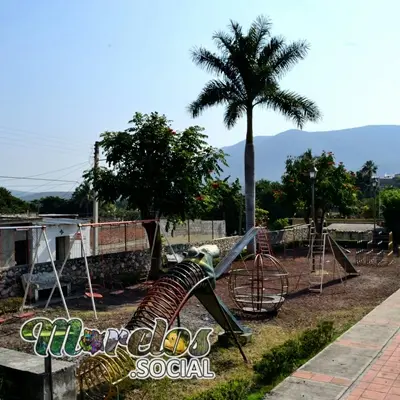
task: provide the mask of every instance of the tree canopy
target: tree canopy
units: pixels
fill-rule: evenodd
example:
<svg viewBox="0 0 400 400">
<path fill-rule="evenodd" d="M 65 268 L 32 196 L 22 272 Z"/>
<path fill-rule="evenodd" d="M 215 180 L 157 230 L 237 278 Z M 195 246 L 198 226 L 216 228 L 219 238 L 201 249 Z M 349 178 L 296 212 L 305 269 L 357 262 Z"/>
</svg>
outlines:
<svg viewBox="0 0 400 400">
<path fill-rule="evenodd" d="M 244 220 L 244 196 L 242 192 L 242 188 L 238 179 L 231 183 L 228 182 L 229 177 L 222 180 L 210 180 L 208 181 L 204 191 L 207 195 L 208 203 L 206 210 L 201 210 L 197 217 L 207 220 L 225 220 L 226 226 L 226 231 L 227 235 L 237 234 L 241 234 Z"/>
<path fill-rule="evenodd" d="M 30 211 L 30 204 L 12 195 L 10 191 L 3 187 L 0 187 L 0 214 L 12 214 L 25 213 Z"/>
<path fill-rule="evenodd" d="M 361 190 L 359 191 L 360 197 L 365 198 L 370 198 L 374 196 L 372 185 L 372 181 L 377 172 L 378 166 L 371 160 L 367 160 L 364 164 L 359 171 L 356 172 L 356 183 L 357 187 Z"/>
<path fill-rule="evenodd" d="M 329 152 L 324 152 L 319 156 L 313 156 L 311 150 L 307 150 L 303 155 L 296 157 L 288 157 L 286 164 L 286 171 L 282 178 L 282 190 L 275 191 L 275 196 L 282 201 L 288 206 L 293 206 L 293 212 L 297 209 L 303 210 L 306 220 L 309 220 L 312 213 L 311 207 L 312 191 L 312 186 L 309 172 L 314 164 L 317 169 L 315 184 L 315 208 L 322 221 L 326 213 L 336 207 L 341 214 L 348 215 L 353 211 L 357 203 L 357 189 L 355 185 L 355 178 L 354 173 L 348 172 L 342 162 L 336 164 L 333 153 Z"/>
<path fill-rule="evenodd" d="M 380 198 L 382 207 L 382 213 L 385 220 L 385 223 L 389 231 L 392 231 L 394 236 L 394 240 L 396 244 L 395 249 L 397 249 L 397 246 L 400 242 L 400 189 L 396 188 L 391 188 L 383 190 L 380 194 Z"/>
<path fill-rule="evenodd" d="M 93 185 L 100 199 L 105 202 L 114 202 L 118 200 L 125 200 L 130 209 L 139 209 L 142 219 L 147 220 L 164 217 L 173 222 L 194 217 L 202 209 L 206 210 L 207 204 L 204 192 L 209 181 L 217 178 L 222 170 L 220 165 L 226 165 L 225 156 L 223 152 L 208 145 L 206 141 L 207 136 L 203 133 L 204 129 L 198 126 L 192 126 L 182 131 L 173 130 L 170 121 L 163 115 L 154 112 L 150 114 L 135 113 L 126 130 L 115 132 L 104 132 L 101 136 L 100 146 L 104 153 L 107 166 L 89 171 L 85 176 Z M 161 260 L 161 237 L 157 233 L 155 241 L 154 258 L 150 276 L 157 276 Z M 153 243 L 156 227 L 154 223 L 144 224 L 150 243 Z"/>
</svg>

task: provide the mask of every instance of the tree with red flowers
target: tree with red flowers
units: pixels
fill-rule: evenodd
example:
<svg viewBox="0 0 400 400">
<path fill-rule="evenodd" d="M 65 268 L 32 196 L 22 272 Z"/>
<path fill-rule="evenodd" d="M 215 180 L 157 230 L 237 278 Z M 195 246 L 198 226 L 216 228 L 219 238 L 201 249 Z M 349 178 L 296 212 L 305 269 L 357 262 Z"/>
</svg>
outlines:
<svg viewBox="0 0 400 400">
<path fill-rule="evenodd" d="M 355 185 L 355 177 L 351 172 L 347 172 L 342 162 L 336 163 L 333 153 L 324 152 L 319 156 L 313 156 L 310 149 L 300 156 L 296 157 L 288 157 L 286 164 L 286 171 L 282 178 L 282 192 L 274 194 L 287 204 L 287 206 L 291 205 L 293 210 L 303 210 L 305 217 L 307 223 L 312 215 L 311 203 L 312 195 L 312 186 L 309 172 L 314 164 L 318 171 L 316 176 L 315 187 L 315 206 L 317 218 L 321 223 L 324 220 L 325 214 L 336 207 L 343 215 L 350 215 L 357 203 L 357 189 Z M 320 233 L 322 230 L 322 225 L 318 224 L 317 228 Z"/>
<path fill-rule="evenodd" d="M 178 221 L 196 217 L 201 209 L 205 209 L 210 199 L 206 194 L 210 181 L 214 181 L 222 170 L 220 165 L 227 165 L 222 151 L 212 147 L 206 142 L 207 136 L 203 134 L 204 129 L 198 126 L 192 126 L 182 131 L 176 131 L 171 128 L 171 122 L 163 115 L 154 112 L 149 115 L 139 113 L 135 113 L 131 121 L 129 121 L 130 127 L 123 131 L 102 133 L 100 145 L 107 163 L 107 167 L 89 171 L 84 175 L 97 191 L 100 200 L 111 202 L 118 200 L 126 200 L 130 208 L 139 210 L 143 221 L 163 217 L 174 223 Z M 144 223 L 145 229 L 150 243 L 155 243 L 149 279 L 157 278 L 161 262 L 162 245 L 160 232 L 156 235 L 156 222 Z M 214 176 L 210 175 L 211 170 Z"/>
</svg>

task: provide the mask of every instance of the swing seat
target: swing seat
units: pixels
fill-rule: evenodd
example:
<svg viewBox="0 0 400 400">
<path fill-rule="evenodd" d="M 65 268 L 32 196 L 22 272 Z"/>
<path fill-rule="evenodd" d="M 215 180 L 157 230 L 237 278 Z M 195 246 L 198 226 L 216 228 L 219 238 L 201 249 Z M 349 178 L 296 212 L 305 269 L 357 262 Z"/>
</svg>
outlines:
<svg viewBox="0 0 400 400">
<path fill-rule="evenodd" d="M 30 318 L 34 316 L 36 314 L 33 312 L 26 312 L 24 313 L 15 314 L 14 316 L 15 318 L 24 319 Z"/>
<path fill-rule="evenodd" d="M 124 293 L 124 290 L 118 290 L 110 292 L 111 295 L 119 295 Z"/>
<path fill-rule="evenodd" d="M 93 296 L 90 292 L 86 292 L 85 295 L 85 297 L 91 298 L 92 297 L 96 299 L 96 298 L 99 299 L 103 298 L 103 295 L 99 293 L 95 292 L 93 292 Z"/>
</svg>

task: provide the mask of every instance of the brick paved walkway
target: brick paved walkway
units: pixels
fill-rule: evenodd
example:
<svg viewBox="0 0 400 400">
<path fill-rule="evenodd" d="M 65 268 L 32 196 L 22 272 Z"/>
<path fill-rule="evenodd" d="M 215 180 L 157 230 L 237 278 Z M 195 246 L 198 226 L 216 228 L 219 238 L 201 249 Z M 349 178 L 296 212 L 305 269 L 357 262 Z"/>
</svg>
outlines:
<svg viewBox="0 0 400 400">
<path fill-rule="evenodd" d="M 356 384 L 350 389 L 349 394 L 346 398 L 348 400 L 358 400 L 362 399 L 379 400 L 400 400 L 400 334 L 398 333 L 390 342 L 380 355 L 374 361 L 369 367 L 366 372 Z"/>
<path fill-rule="evenodd" d="M 333 343 L 287 378 L 270 393 L 266 395 L 265 399 L 286 400 L 400 400 L 400 289 L 372 311 Z"/>
</svg>

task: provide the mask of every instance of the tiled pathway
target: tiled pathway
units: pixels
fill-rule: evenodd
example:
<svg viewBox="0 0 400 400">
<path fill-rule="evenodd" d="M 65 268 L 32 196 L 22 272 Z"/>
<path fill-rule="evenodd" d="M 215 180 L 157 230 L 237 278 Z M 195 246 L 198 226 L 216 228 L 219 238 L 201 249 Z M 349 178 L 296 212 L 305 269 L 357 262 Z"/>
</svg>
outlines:
<svg viewBox="0 0 400 400">
<path fill-rule="evenodd" d="M 397 291 L 329 346 L 286 379 L 270 393 L 266 395 L 265 399 L 288 400 L 400 400 L 400 291 Z"/>
</svg>

